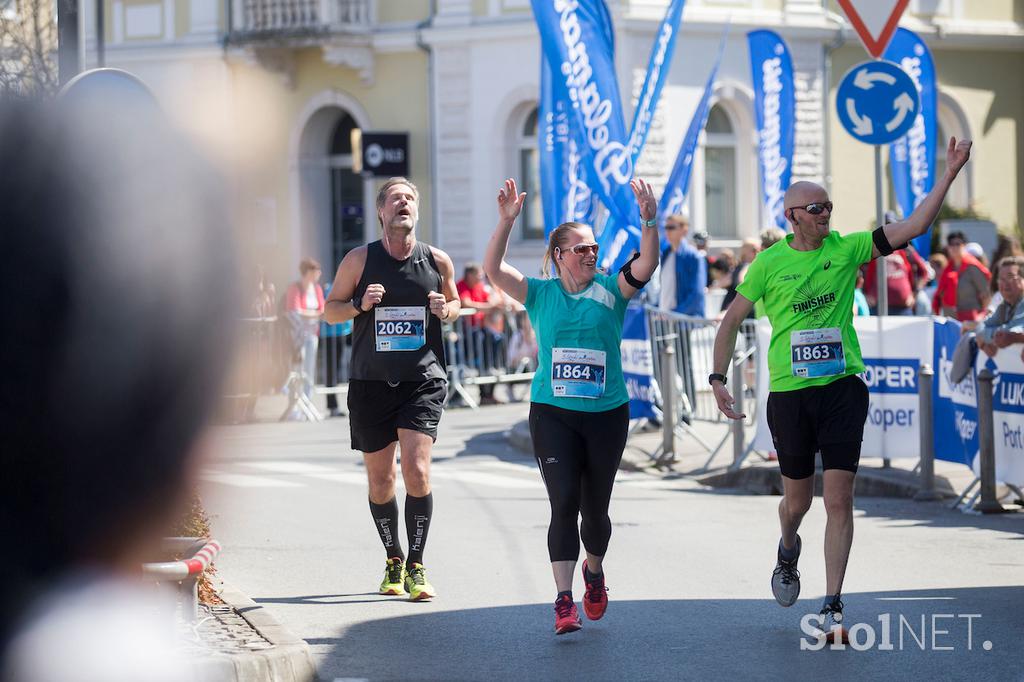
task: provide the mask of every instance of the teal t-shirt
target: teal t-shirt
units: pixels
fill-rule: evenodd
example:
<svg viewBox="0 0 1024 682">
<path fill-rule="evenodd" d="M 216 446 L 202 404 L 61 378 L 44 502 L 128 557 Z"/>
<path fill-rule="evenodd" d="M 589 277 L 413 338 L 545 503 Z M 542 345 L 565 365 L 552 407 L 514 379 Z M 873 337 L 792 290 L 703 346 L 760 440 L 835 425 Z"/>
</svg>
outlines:
<svg viewBox="0 0 1024 682">
<path fill-rule="evenodd" d="M 628 301 L 621 293 L 616 276 L 598 273 L 590 285 L 578 294 L 569 294 L 563 288 L 559 279 L 528 278 L 528 287 L 525 305 L 538 340 L 538 366 L 531 388 L 531 401 L 578 411 L 601 412 L 619 407 L 629 400 L 621 365 L 621 342 L 623 322 Z"/>
</svg>

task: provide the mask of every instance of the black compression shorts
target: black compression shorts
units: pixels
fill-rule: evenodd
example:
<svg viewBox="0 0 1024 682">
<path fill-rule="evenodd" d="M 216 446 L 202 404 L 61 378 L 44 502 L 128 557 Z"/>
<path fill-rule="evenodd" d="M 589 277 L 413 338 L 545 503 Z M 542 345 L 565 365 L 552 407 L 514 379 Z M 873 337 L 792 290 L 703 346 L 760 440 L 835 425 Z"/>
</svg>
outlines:
<svg viewBox="0 0 1024 682">
<path fill-rule="evenodd" d="M 820 450 L 823 469 L 838 469 L 856 472 L 859 462 L 865 422 L 868 410 L 868 388 L 857 375 L 849 375 L 829 384 L 790 391 L 770 393 L 767 404 L 767 419 L 777 453 L 782 475 L 792 479 L 803 479 L 813 475 L 815 468 L 815 453 Z"/>
</svg>

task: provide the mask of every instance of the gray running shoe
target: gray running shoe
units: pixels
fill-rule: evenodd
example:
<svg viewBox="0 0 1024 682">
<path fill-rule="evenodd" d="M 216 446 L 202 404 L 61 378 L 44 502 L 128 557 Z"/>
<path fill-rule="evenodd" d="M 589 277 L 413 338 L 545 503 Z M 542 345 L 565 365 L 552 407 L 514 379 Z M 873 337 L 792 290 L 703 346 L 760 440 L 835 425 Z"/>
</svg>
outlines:
<svg viewBox="0 0 1024 682">
<path fill-rule="evenodd" d="M 825 604 L 819 613 L 821 619 L 821 623 L 817 628 L 817 633 L 818 637 L 832 643 L 838 643 L 837 640 L 845 644 L 849 644 L 849 637 L 848 632 L 843 625 L 843 602 L 838 598 L 836 598 Z"/>
<path fill-rule="evenodd" d="M 777 558 L 777 563 L 772 576 L 771 585 L 773 594 L 778 603 L 785 608 L 791 606 L 797 601 L 800 591 L 800 574 L 797 569 L 797 565 L 802 546 L 800 536 L 797 534 L 796 545 L 796 557 L 787 562 L 781 555 L 781 545 Z"/>
</svg>

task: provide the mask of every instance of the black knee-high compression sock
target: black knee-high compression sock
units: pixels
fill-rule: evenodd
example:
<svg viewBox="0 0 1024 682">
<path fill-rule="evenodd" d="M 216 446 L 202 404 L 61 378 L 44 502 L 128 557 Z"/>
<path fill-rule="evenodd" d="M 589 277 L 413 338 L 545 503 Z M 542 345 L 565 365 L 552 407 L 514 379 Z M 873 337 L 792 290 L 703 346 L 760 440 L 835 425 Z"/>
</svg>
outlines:
<svg viewBox="0 0 1024 682">
<path fill-rule="evenodd" d="M 432 512 L 432 494 L 428 493 L 425 497 L 417 497 L 407 494 L 405 502 L 405 518 L 409 547 L 408 564 L 421 563 L 429 529 Z"/>
<path fill-rule="evenodd" d="M 396 498 L 392 497 L 390 501 L 383 504 L 376 504 L 371 500 L 369 504 L 376 528 L 387 553 L 387 558 L 405 558 L 397 531 L 399 512 Z"/>
</svg>

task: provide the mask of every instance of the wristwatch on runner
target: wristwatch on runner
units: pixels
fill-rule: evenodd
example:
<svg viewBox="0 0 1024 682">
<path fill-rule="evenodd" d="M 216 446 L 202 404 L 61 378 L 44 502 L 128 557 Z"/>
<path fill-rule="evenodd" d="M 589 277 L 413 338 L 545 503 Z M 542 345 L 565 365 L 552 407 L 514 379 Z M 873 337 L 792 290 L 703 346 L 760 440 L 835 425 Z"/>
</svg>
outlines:
<svg viewBox="0 0 1024 682">
<path fill-rule="evenodd" d="M 361 307 L 362 296 L 357 296 L 352 299 L 351 302 L 354 307 L 359 313 L 363 313 L 368 311 L 363 310 Z"/>
<path fill-rule="evenodd" d="M 708 381 L 710 385 L 713 385 L 716 380 L 722 382 L 723 385 L 726 384 L 727 378 L 724 374 L 716 373 L 711 373 L 709 376 Z"/>
</svg>

